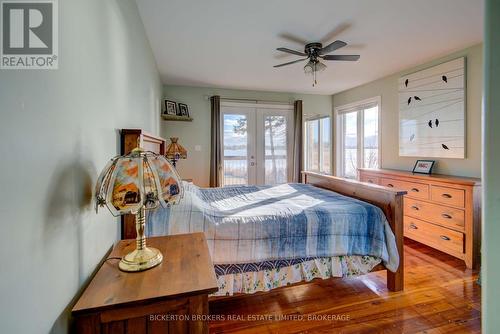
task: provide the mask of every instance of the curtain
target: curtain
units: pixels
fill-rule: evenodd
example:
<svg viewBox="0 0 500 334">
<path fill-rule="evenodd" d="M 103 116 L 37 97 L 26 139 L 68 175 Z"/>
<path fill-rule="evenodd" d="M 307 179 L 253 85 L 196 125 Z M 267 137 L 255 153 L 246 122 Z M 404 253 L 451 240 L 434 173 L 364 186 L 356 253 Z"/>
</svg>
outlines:
<svg viewBox="0 0 500 334">
<path fill-rule="evenodd" d="M 303 169 L 303 152 L 302 137 L 303 139 L 302 130 L 303 125 L 302 118 L 303 109 L 302 104 L 302 100 L 296 100 L 294 103 L 294 116 L 293 142 L 292 159 L 292 165 L 289 169 L 289 182 L 301 182 L 301 173 Z"/>
<path fill-rule="evenodd" d="M 222 151 L 221 142 L 221 123 L 220 100 L 220 96 L 213 96 L 210 98 L 211 104 L 211 143 L 210 166 L 210 187 L 217 187 L 221 186 L 222 178 L 221 172 L 222 170 L 222 160 L 221 155 Z"/>
</svg>

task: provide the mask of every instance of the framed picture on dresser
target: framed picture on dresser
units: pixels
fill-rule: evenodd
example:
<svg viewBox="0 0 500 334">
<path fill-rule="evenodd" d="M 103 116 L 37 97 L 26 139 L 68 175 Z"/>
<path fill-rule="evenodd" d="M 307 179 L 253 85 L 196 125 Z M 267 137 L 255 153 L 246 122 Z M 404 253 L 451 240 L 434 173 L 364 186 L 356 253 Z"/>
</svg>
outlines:
<svg viewBox="0 0 500 334">
<path fill-rule="evenodd" d="M 412 172 L 414 173 L 423 174 L 431 174 L 433 166 L 434 166 L 435 162 L 434 160 L 417 160 L 414 167 Z"/>
</svg>

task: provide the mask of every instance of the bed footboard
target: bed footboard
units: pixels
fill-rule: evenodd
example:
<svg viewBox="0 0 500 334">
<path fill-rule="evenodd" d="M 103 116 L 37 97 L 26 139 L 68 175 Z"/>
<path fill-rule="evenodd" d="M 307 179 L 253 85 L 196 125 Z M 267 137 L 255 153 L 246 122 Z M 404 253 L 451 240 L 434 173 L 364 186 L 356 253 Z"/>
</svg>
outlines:
<svg viewBox="0 0 500 334">
<path fill-rule="evenodd" d="M 310 172 L 302 172 L 303 182 L 309 184 L 326 189 L 376 205 L 382 209 L 395 236 L 400 260 L 400 265 L 396 273 L 387 270 L 387 286 L 390 291 L 401 291 L 404 287 L 404 263 L 403 240 L 403 197 L 407 192 L 401 191 L 377 185 L 326 175 Z"/>
</svg>

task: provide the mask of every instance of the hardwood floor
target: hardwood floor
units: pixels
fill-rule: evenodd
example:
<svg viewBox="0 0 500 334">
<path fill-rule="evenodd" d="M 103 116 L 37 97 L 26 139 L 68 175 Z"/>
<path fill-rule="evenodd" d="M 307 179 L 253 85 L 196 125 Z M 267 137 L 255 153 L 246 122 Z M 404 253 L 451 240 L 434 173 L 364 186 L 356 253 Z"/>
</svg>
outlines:
<svg viewBox="0 0 500 334">
<path fill-rule="evenodd" d="M 210 333 L 480 333 L 480 315 L 481 293 L 480 286 L 476 284 L 477 272 L 467 269 L 462 261 L 411 240 L 405 239 L 405 291 L 394 293 L 387 291 L 385 271 L 377 272 L 353 279 L 314 280 L 310 283 L 292 287 L 287 287 L 264 293 L 234 297 L 230 299 L 210 301 L 210 314 L 225 316 L 225 321 L 210 321 Z M 266 316 L 285 317 L 289 317 L 283 320 L 265 319 Z M 330 316 L 321 320 L 320 316 Z"/>
</svg>

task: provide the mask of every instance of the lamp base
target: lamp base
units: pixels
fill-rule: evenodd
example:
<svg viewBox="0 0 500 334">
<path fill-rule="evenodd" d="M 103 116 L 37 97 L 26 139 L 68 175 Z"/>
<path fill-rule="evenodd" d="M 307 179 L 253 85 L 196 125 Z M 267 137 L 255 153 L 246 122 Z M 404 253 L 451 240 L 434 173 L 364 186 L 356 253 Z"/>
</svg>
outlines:
<svg viewBox="0 0 500 334">
<path fill-rule="evenodd" d="M 128 254 L 123 257 L 119 263 L 119 269 L 126 272 L 134 272 L 143 271 L 149 269 L 158 265 L 162 262 L 163 258 L 162 254 L 158 249 L 146 247 L 142 249 L 137 249 Z"/>
</svg>

